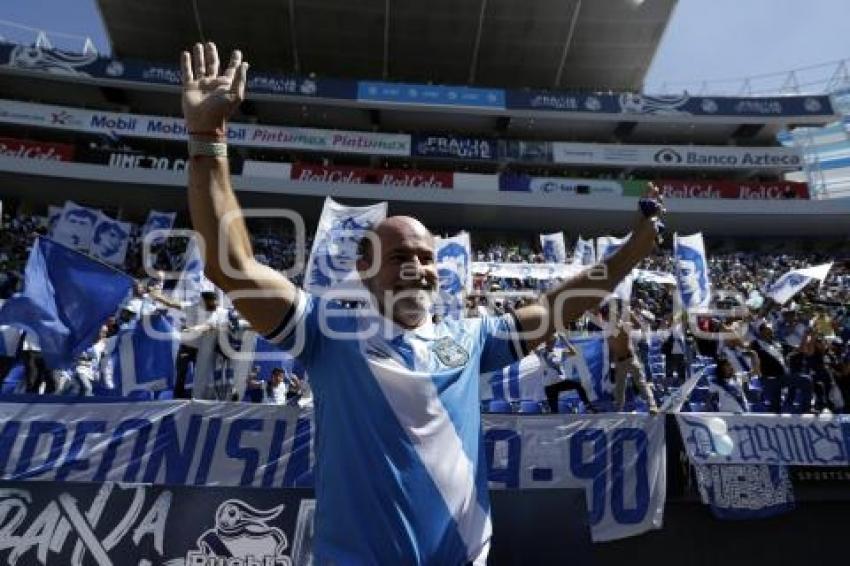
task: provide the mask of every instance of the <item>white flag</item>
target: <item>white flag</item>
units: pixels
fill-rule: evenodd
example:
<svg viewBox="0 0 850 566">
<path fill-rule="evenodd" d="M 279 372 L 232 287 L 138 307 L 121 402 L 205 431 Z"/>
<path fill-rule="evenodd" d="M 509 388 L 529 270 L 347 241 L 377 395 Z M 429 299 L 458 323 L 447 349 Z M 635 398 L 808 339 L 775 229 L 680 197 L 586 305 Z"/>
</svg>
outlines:
<svg viewBox="0 0 850 566">
<path fill-rule="evenodd" d="M 542 234 L 539 236 L 544 257 L 546 262 L 551 263 L 566 263 L 566 249 L 564 236 L 563 232 L 548 234 Z"/>
<path fill-rule="evenodd" d="M 439 295 L 433 312 L 457 319 L 462 317 L 464 312 L 464 293 L 470 291 L 472 287 L 472 258 L 470 238 L 468 232 L 462 232 L 457 235 L 449 238 L 436 238 L 435 246 L 436 260 L 439 278 Z"/>
<path fill-rule="evenodd" d="M 707 308 L 711 299 L 711 287 L 710 276 L 703 238 L 701 232 L 688 236 L 674 235 L 674 254 L 676 261 L 675 273 L 683 306 L 688 310 Z"/>
<path fill-rule="evenodd" d="M 61 215 L 57 221 L 53 231 L 53 239 L 58 242 L 77 251 L 88 253 L 95 226 L 99 218 L 99 211 L 82 206 L 67 200 Z"/>
<path fill-rule="evenodd" d="M 387 213 L 387 203 L 383 202 L 363 207 L 352 207 L 339 204 L 329 197 L 326 197 L 314 240 L 306 272 L 304 287 L 307 291 L 317 295 L 321 295 L 331 289 L 335 291 L 346 290 L 359 291 L 362 287 L 356 272 L 357 249 L 360 241 L 367 229 L 373 227 L 385 218 Z"/>
<path fill-rule="evenodd" d="M 150 210 L 146 221 L 142 228 L 141 236 L 144 238 L 149 232 L 156 230 L 172 230 L 176 217 L 176 212 L 162 212 L 154 210 Z M 165 238 L 157 238 L 154 243 L 161 243 Z"/>
<path fill-rule="evenodd" d="M 612 256 L 621 246 L 627 242 L 630 237 L 630 234 L 623 238 L 618 238 L 611 236 L 603 236 L 596 239 L 597 246 L 596 255 L 597 261 L 601 262 Z M 634 279 L 633 274 L 629 273 L 615 289 L 614 294 L 620 299 L 625 302 L 630 303 Z"/>
<path fill-rule="evenodd" d="M 130 223 L 117 221 L 98 211 L 98 221 L 94 228 L 90 244 L 90 254 L 94 257 L 112 265 L 123 266 L 129 241 Z"/>
<path fill-rule="evenodd" d="M 825 280 L 833 264 L 832 262 L 806 268 L 791 270 L 783 275 L 765 290 L 765 294 L 779 304 L 784 304 L 806 286 L 810 282 L 815 279 L 821 281 Z"/>
<path fill-rule="evenodd" d="M 184 262 L 180 277 L 171 293 L 172 299 L 181 302 L 193 304 L 200 302 L 202 292 L 215 291 L 220 307 L 227 309 L 232 308 L 232 303 L 226 293 L 211 282 L 205 275 L 205 261 L 201 254 L 197 241 L 198 235 L 189 240 L 184 256 Z"/>
<path fill-rule="evenodd" d="M 575 248 L 573 258 L 573 265 L 582 266 L 590 266 L 596 264 L 596 256 L 592 239 L 584 239 L 579 235 Z"/>
<path fill-rule="evenodd" d="M 658 271 L 635 269 L 634 273 L 636 281 L 654 284 L 673 286 L 677 285 L 676 277 L 672 274 Z"/>
</svg>

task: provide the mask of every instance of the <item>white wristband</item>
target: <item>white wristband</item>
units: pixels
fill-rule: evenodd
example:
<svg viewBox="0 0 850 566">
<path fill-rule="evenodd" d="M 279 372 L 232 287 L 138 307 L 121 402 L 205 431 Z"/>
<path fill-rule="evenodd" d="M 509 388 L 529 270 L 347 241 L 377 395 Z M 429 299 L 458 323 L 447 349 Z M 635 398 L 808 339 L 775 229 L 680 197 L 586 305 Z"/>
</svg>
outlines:
<svg viewBox="0 0 850 566">
<path fill-rule="evenodd" d="M 188 145 L 189 157 L 205 156 L 212 157 L 228 157 L 227 144 L 224 142 L 214 142 L 190 138 Z"/>
</svg>

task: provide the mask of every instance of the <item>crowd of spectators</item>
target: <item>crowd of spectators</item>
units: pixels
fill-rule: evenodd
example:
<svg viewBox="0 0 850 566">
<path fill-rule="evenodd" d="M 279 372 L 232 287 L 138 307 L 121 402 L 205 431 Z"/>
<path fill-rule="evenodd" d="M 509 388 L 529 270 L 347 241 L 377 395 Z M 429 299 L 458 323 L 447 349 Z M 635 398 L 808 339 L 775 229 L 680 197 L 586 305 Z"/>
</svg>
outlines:
<svg viewBox="0 0 850 566">
<path fill-rule="evenodd" d="M 693 407 L 700 410 L 843 411 L 850 395 L 850 272 L 846 263 L 837 262 L 822 285 L 811 284 L 784 306 L 773 303 L 759 292 L 788 270 L 832 260 L 823 254 L 786 253 L 709 253 L 709 268 L 717 313 L 686 320 L 677 309 L 676 286 L 636 280 L 633 287 L 628 333 L 642 371 L 658 400 L 684 382 L 695 359 L 709 360 L 717 368 L 710 380 L 699 383 Z M 97 343 L 83 354 L 75 371 L 54 376 L 37 355 L 38 347 L 31 339 L 22 339 L 16 356 L 6 352 L 0 370 L 4 375 L 16 362 L 24 364 L 23 387 L 30 392 L 92 394 L 100 362 L 108 357 L 109 341 L 137 317 L 159 309 L 182 314 L 180 330 L 239 329 L 237 313 L 212 303 L 190 323 L 187 313 L 197 305 L 182 304 L 171 296 L 169 282 L 153 277 L 144 267 L 139 233 L 134 233 L 129 246 L 125 270 L 139 280 L 134 295 L 105 326 Z M 465 316 L 500 315 L 534 301 L 539 293 L 559 281 L 496 277 L 478 273 L 466 302 Z M 21 289 L 27 257 L 35 237 L 46 233 L 45 223 L 39 216 L 5 216 L 0 237 L 0 300 Z M 284 403 L 308 389 L 301 376 L 286 368 L 268 368 L 266 376 L 252 370 L 246 384 L 249 399 Z M 254 232 L 253 244 L 257 259 L 280 271 L 292 267 L 298 252 L 294 239 L 268 228 Z M 521 241 L 489 243 L 473 251 L 473 261 L 496 263 L 545 263 L 538 246 Z M 172 238 L 153 248 L 154 271 L 179 273 L 186 259 L 186 239 Z M 645 270 L 672 274 L 674 267 L 671 251 L 661 249 L 637 267 Z M 586 333 L 601 330 L 596 311 L 573 323 L 571 331 Z M 176 396 L 187 395 L 180 383 L 175 385 Z M 100 380 L 109 388 L 111 378 L 106 371 Z M 651 361 L 653 354 L 664 359 L 660 366 Z M 632 375 L 633 383 L 640 385 L 642 375 Z M 560 356 L 570 340 L 561 340 Z M 89 378 L 76 379 L 75 372 Z M 275 370 L 274 387 L 269 384 Z M 594 410 L 588 401 L 583 408 Z M 632 367 L 627 373 L 639 373 Z"/>
</svg>

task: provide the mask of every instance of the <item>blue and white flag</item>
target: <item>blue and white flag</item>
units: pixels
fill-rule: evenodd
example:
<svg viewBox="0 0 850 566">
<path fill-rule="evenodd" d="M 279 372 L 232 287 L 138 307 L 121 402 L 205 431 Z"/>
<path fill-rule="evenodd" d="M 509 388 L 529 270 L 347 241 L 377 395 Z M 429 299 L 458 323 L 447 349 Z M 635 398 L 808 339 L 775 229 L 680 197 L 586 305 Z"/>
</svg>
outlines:
<svg viewBox="0 0 850 566">
<path fill-rule="evenodd" d="M 597 261 L 601 262 L 606 260 L 612 256 L 628 241 L 630 234 L 623 238 L 618 238 L 611 236 L 601 236 L 596 239 L 597 246 L 596 255 Z M 632 273 L 629 273 L 614 290 L 613 294 L 623 301 L 628 303 L 631 299 L 634 277 Z"/>
<path fill-rule="evenodd" d="M 592 401 L 613 401 L 613 386 L 608 379 L 607 346 L 604 337 L 571 338 L 569 342 L 576 351 L 576 355 L 563 355 L 563 348 L 555 348 L 561 360 L 560 369 L 565 379 L 580 382 Z M 502 399 L 509 401 L 534 400 L 542 401 L 546 398 L 543 392 L 544 386 L 540 359 L 536 354 L 532 354 L 504 368 L 483 376 L 480 390 L 481 400 Z"/>
<path fill-rule="evenodd" d="M 141 234 L 143 238 L 153 231 L 158 230 L 167 231 L 173 228 L 176 217 L 176 212 L 165 212 L 150 210 L 145 225 L 143 225 Z M 158 237 L 151 243 L 158 244 L 164 241 L 164 237 Z"/>
<path fill-rule="evenodd" d="M 539 236 L 544 257 L 546 262 L 563 264 L 566 263 L 566 247 L 563 232 L 548 234 L 542 234 Z"/>
<path fill-rule="evenodd" d="M 464 294 L 472 289 L 472 258 L 470 237 L 467 232 L 462 232 L 450 238 L 436 238 L 435 246 L 436 258 L 439 280 L 439 290 L 438 297 L 434 306 L 434 311 L 443 316 L 449 316 L 456 319 L 462 318 L 464 311 Z"/>
<path fill-rule="evenodd" d="M 36 335 L 48 368 L 57 369 L 70 367 L 82 351 L 93 343 L 105 321 L 114 314 L 120 303 L 128 296 L 133 284 L 131 277 L 48 239 L 39 238 L 33 247 L 26 267 L 23 292 L 7 300 L 0 311 L 0 323 L 14 326 Z"/>
<path fill-rule="evenodd" d="M 572 338 L 568 341 L 578 353 L 573 356 L 564 356 L 562 362 L 562 369 L 565 379 L 580 381 L 592 402 L 609 401 L 613 402 L 613 395 L 614 387 L 608 376 L 609 366 L 607 340 L 599 335 L 590 337 Z"/>
<path fill-rule="evenodd" d="M 191 238 L 185 251 L 183 268 L 180 276 L 172 291 L 172 295 L 175 300 L 191 303 L 197 302 L 200 298 L 200 293 L 211 288 L 212 284 L 209 282 L 204 273 L 205 264 L 200 252 L 196 238 Z"/>
<path fill-rule="evenodd" d="M 582 266 L 590 266 L 596 264 L 596 256 L 593 241 L 592 239 L 584 239 L 579 235 L 575 248 L 572 261 L 573 265 Z"/>
<path fill-rule="evenodd" d="M 356 267 L 358 245 L 366 230 L 376 225 L 387 216 L 387 203 L 383 202 L 368 206 L 360 207 L 345 206 L 326 196 L 307 267 L 304 288 L 310 293 L 321 295 L 332 289 L 337 292 L 351 290 L 355 296 L 363 289 L 357 274 Z M 360 294 L 357 298 L 364 298 Z"/>
<path fill-rule="evenodd" d="M 230 360 L 233 366 L 234 384 L 233 389 L 240 399 L 244 398 L 247 390 L 247 379 L 255 367 L 257 369 L 256 379 L 266 382 L 275 368 L 280 368 L 293 373 L 300 377 L 306 377 L 306 371 L 299 361 L 278 346 L 266 340 L 253 331 L 248 331 L 243 334 L 239 348 L 239 355 Z"/>
<path fill-rule="evenodd" d="M 675 273 L 683 306 L 688 310 L 699 309 L 704 309 L 709 306 L 711 298 L 711 287 L 710 276 L 703 238 L 701 232 L 688 236 L 674 235 L 674 255 L 676 262 Z"/>
<path fill-rule="evenodd" d="M 131 223 L 117 221 L 98 211 L 98 221 L 94 228 L 89 249 L 90 255 L 112 265 L 124 266 L 131 228 Z"/>
<path fill-rule="evenodd" d="M 95 226 L 99 219 L 99 211 L 79 205 L 71 201 L 66 201 L 60 217 L 56 222 L 52 234 L 55 241 L 77 251 L 88 253 Z"/>
<path fill-rule="evenodd" d="M 783 275 L 765 290 L 765 294 L 779 304 L 784 304 L 800 291 L 813 280 L 821 281 L 825 280 L 833 264 L 831 261 L 830 263 L 804 268 L 791 270 Z"/>
<path fill-rule="evenodd" d="M 180 341 L 180 333 L 175 330 L 170 319 L 165 314 L 157 312 L 121 331 L 115 338 L 114 348 L 109 356 L 112 367 L 112 378 L 116 395 L 125 396 L 136 390 L 158 391 L 173 388 L 175 375 L 175 361 Z"/>
</svg>

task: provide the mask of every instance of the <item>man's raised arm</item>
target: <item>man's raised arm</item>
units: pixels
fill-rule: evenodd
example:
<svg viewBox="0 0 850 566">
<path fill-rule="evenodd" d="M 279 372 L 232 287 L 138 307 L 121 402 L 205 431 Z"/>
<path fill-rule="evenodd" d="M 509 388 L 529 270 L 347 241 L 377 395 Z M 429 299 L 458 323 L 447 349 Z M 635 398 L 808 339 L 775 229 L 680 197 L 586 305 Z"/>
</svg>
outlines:
<svg viewBox="0 0 850 566">
<path fill-rule="evenodd" d="M 654 249 L 658 236 L 658 218 L 663 211 L 660 192 L 653 186 L 644 198 L 651 207 L 648 216 L 642 209 L 630 238 L 609 258 L 569 279 L 559 286 L 543 294 L 537 304 L 518 309 L 515 313 L 520 326 L 526 335 L 524 339 L 529 351 L 541 343 L 554 333 L 568 331 L 567 325 L 600 304 L 632 270 L 636 265 Z"/>
<path fill-rule="evenodd" d="M 189 147 L 190 158 L 188 190 L 189 205 L 193 226 L 203 240 L 205 255 L 206 274 L 213 283 L 230 294 L 235 306 L 259 333 L 268 334 L 278 327 L 295 300 L 297 289 L 283 275 L 255 261 L 250 239 L 238 202 L 231 186 L 227 152 L 226 122 L 244 98 L 248 65 L 239 51 L 234 51 L 226 68 L 220 74 L 217 49 L 213 43 L 197 43 L 191 52 L 181 53 L 181 67 L 183 84 L 182 107 L 190 138 Z"/>
</svg>

